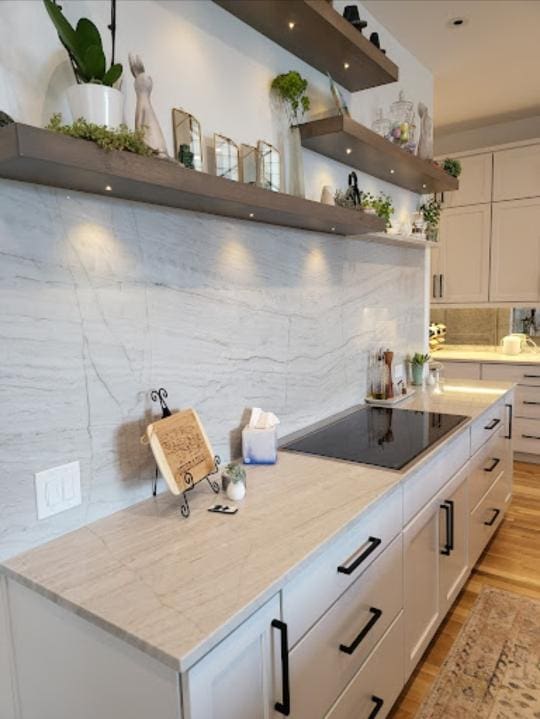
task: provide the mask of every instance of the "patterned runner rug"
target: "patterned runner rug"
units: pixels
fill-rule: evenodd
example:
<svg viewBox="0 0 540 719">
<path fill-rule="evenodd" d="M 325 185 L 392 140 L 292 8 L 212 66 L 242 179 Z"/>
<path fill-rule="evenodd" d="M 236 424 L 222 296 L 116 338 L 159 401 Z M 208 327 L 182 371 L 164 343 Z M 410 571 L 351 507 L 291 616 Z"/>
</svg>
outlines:
<svg viewBox="0 0 540 719">
<path fill-rule="evenodd" d="M 502 590 L 486 587 L 481 592 L 466 623 L 457 638 L 431 691 L 419 710 L 416 719 L 540 719 L 540 600 L 531 599 Z"/>
</svg>

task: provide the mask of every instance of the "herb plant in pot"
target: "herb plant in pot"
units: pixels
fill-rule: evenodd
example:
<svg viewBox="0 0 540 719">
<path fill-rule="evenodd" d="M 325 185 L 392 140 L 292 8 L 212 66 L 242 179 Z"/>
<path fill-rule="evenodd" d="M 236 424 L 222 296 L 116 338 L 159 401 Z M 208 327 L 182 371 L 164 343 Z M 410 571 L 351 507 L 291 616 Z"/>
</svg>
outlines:
<svg viewBox="0 0 540 719">
<path fill-rule="evenodd" d="M 303 163 L 299 124 L 310 107 L 310 100 L 306 92 L 308 83 L 297 71 L 291 71 L 281 74 L 275 77 L 271 84 L 271 88 L 285 109 L 289 126 L 289 132 L 286 162 L 287 176 L 288 174 L 287 190 L 290 194 L 301 197 L 305 196 Z"/>
<path fill-rule="evenodd" d="M 416 386 L 422 386 L 424 377 L 425 370 L 424 369 L 426 364 L 430 358 L 429 354 L 415 353 L 411 359 L 412 384 Z"/>
<path fill-rule="evenodd" d="M 112 7 L 111 30 L 113 38 L 111 63 L 108 68 L 99 31 L 95 25 L 87 18 L 80 18 L 75 29 L 64 15 L 60 6 L 53 0 L 43 0 L 46 10 L 57 31 L 60 41 L 68 53 L 77 83 L 67 90 L 67 98 L 74 121 L 82 118 L 89 123 L 116 129 L 123 122 L 123 94 L 113 86 L 120 80 L 123 69 L 121 64 L 114 62 L 115 14 L 115 4 L 113 0 Z"/>
<path fill-rule="evenodd" d="M 246 471 L 240 464 L 228 463 L 225 467 L 222 473 L 222 484 L 223 488 L 226 492 L 228 498 L 232 501 L 239 501 L 244 498 L 246 491 Z"/>
<path fill-rule="evenodd" d="M 422 214 L 425 225 L 425 234 L 426 240 L 438 242 L 439 225 L 441 206 L 439 202 L 433 198 L 429 201 L 421 205 L 420 210 Z"/>
</svg>

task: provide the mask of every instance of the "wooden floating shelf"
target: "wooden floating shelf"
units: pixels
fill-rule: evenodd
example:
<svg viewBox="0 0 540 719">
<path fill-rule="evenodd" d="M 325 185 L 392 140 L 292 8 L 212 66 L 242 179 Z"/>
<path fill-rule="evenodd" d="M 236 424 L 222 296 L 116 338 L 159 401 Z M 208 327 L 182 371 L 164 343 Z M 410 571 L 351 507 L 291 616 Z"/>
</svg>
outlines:
<svg viewBox="0 0 540 719">
<path fill-rule="evenodd" d="M 303 146 L 309 149 L 355 168 L 360 171 L 414 192 L 423 194 L 455 190 L 459 187 L 458 181 L 440 168 L 407 152 L 366 127 L 345 116 L 338 115 L 302 124 L 300 127 Z"/>
<path fill-rule="evenodd" d="M 106 151 L 89 141 L 71 138 L 64 135 L 22 124 L 13 124 L 0 129 L 0 177 L 107 196 L 280 226 L 348 236 L 360 235 L 384 230 L 384 219 L 362 212 L 328 205 L 187 169 L 175 162 L 139 156 L 128 152 Z"/>
<path fill-rule="evenodd" d="M 388 234 L 384 232 L 379 233 L 365 234 L 360 239 L 371 242 L 390 245 L 421 249 L 433 247 L 437 247 L 439 243 L 438 242 L 430 241 L 411 235 Z"/>
<path fill-rule="evenodd" d="M 219 5 L 279 45 L 322 72 L 329 72 L 334 80 L 351 92 L 398 81 L 399 68 L 335 10 L 327 0 L 213 0 Z"/>
</svg>

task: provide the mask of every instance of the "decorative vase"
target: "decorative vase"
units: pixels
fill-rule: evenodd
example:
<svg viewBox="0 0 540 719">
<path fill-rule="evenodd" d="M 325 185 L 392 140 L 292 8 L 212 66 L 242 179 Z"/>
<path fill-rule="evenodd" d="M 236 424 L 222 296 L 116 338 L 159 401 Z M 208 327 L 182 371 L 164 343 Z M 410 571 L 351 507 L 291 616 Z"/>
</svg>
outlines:
<svg viewBox="0 0 540 719">
<path fill-rule="evenodd" d="M 412 363 L 412 384 L 416 386 L 423 386 L 424 370 L 424 365 L 422 364 Z"/>
<path fill-rule="evenodd" d="M 92 83 L 76 84 L 68 88 L 66 93 L 73 121 L 83 118 L 87 122 L 114 129 L 123 123 L 124 96 L 119 90 L 103 85 Z"/>
<path fill-rule="evenodd" d="M 434 226 L 430 224 L 426 224 L 425 233 L 426 240 L 434 242 L 438 242 L 438 238 L 439 230 L 438 226 Z"/>
<path fill-rule="evenodd" d="M 246 491 L 246 487 L 244 481 L 230 481 L 227 486 L 226 492 L 228 498 L 232 501 L 241 501 L 245 497 Z"/>
<path fill-rule="evenodd" d="M 300 130 L 298 126 L 294 126 L 290 128 L 288 136 L 287 159 L 287 167 L 288 185 L 287 190 L 289 194 L 300 197 L 305 197 L 304 173 Z"/>
</svg>

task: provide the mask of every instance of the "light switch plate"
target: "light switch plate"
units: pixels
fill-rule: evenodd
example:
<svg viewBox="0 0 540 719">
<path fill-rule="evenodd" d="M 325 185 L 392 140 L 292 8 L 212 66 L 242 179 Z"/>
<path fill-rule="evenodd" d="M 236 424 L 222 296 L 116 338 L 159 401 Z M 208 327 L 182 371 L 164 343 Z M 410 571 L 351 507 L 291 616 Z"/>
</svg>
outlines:
<svg viewBox="0 0 540 719">
<path fill-rule="evenodd" d="M 81 504 L 80 463 L 76 461 L 36 473 L 35 478 L 37 513 L 38 519 L 43 519 Z"/>
</svg>

